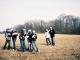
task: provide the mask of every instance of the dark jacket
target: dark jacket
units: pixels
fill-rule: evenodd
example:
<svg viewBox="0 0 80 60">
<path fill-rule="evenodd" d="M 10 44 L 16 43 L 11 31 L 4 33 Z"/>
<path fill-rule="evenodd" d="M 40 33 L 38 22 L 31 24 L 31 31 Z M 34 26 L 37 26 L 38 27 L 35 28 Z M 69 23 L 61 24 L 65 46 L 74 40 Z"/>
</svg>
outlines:
<svg viewBox="0 0 80 60">
<path fill-rule="evenodd" d="M 20 41 L 21 40 L 25 40 L 25 34 L 24 33 L 20 33 L 19 36 Z"/>
<path fill-rule="evenodd" d="M 28 42 L 32 43 L 32 39 L 33 33 L 29 32 L 28 32 L 27 36 L 30 36 L 26 39 L 28 39 Z"/>
<path fill-rule="evenodd" d="M 49 31 L 50 37 L 54 37 L 55 35 L 55 30 L 53 29 Z"/>
<path fill-rule="evenodd" d="M 36 41 L 37 37 L 37 34 L 33 34 L 32 39 L 32 41 Z"/>
</svg>

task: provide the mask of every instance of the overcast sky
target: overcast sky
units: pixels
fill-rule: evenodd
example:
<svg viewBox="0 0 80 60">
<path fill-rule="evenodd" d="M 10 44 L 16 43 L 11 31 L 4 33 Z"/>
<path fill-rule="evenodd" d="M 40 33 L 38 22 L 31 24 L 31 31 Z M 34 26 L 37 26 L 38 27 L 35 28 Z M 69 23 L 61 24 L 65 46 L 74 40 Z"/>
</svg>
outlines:
<svg viewBox="0 0 80 60">
<path fill-rule="evenodd" d="M 42 19 L 46 21 L 49 20 L 56 19 L 58 15 L 59 16 L 61 14 L 67 14 L 76 16 L 80 16 L 80 0 L 0 0 L 0 30 L 4 29 L 5 27 L 9 27 L 13 26 L 17 24 L 23 24 L 26 20 L 35 19 L 33 20 L 38 19 Z"/>
</svg>

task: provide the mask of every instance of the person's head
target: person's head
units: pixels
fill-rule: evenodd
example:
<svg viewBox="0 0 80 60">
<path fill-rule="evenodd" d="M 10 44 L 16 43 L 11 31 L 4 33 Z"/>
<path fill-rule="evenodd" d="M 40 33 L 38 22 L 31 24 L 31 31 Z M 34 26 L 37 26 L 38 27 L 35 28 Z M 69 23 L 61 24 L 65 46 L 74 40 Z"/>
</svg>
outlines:
<svg viewBox="0 0 80 60">
<path fill-rule="evenodd" d="M 26 29 L 23 29 L 23 31 L 26 31 Z"/>
<path fill-rule="evenodd" d="M 23 31 L 26 35 L 26 29 L 23 29 Z"/>
<path fill-rule="evenodd" d="M 34 35 L 36 33 L 34 29 L 33 31 Z"/>
<path fill-rule="evenodd" d="M 50 30 L 46 29 L 46 32 Z"/>
<path fill-rule="evenodd" d="M 6 31 L 7 34 L 9 32 L 9 28 L 7 28 Z"/>
<path fill-rule="evenodd" d="M 30 30 L 29 28 L 28 32 L 32 32 L 31 28 Z"/>
<path fill-rule="evenodd" d="M 52 27 L 50 27 L 50 30 L 52 30 Z"/>
<path fill-rule="evenodd" d="M 23 33 L 23 29 L 21 29 L 21 33 Z"/>
</svg>

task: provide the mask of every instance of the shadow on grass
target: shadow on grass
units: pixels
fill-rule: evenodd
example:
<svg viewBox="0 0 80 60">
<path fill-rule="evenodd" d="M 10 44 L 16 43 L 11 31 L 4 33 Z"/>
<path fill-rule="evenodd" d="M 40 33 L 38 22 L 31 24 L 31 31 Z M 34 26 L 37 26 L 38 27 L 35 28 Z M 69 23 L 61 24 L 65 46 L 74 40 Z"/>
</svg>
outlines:
<svg viewBox="0 0 80 60">
<path fill-rule="evenodd" d="M 5 60 L 7 59 L 0 56 L 0 60 Z"/>
<path fill-rule="evenodd" d="M 48 45 L 44 43 L 40 44 L 43 45 L 48 46 Z"/>
</svg>

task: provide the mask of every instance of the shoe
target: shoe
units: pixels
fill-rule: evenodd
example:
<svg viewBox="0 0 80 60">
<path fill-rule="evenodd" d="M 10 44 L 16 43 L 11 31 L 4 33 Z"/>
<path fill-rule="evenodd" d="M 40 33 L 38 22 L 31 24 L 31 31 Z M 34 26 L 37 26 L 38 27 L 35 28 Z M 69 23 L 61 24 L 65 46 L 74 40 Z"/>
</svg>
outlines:
<svg viewBox="0 0 80 60">
<path fill-rule="evenodd" d="M 3 49 L 5 50 L 4 46 Z"/>
<path fill-rule="evenodd" d="M 31 52 L 34 54 L 37 52 L 33 51 Z"/>
</svg>

